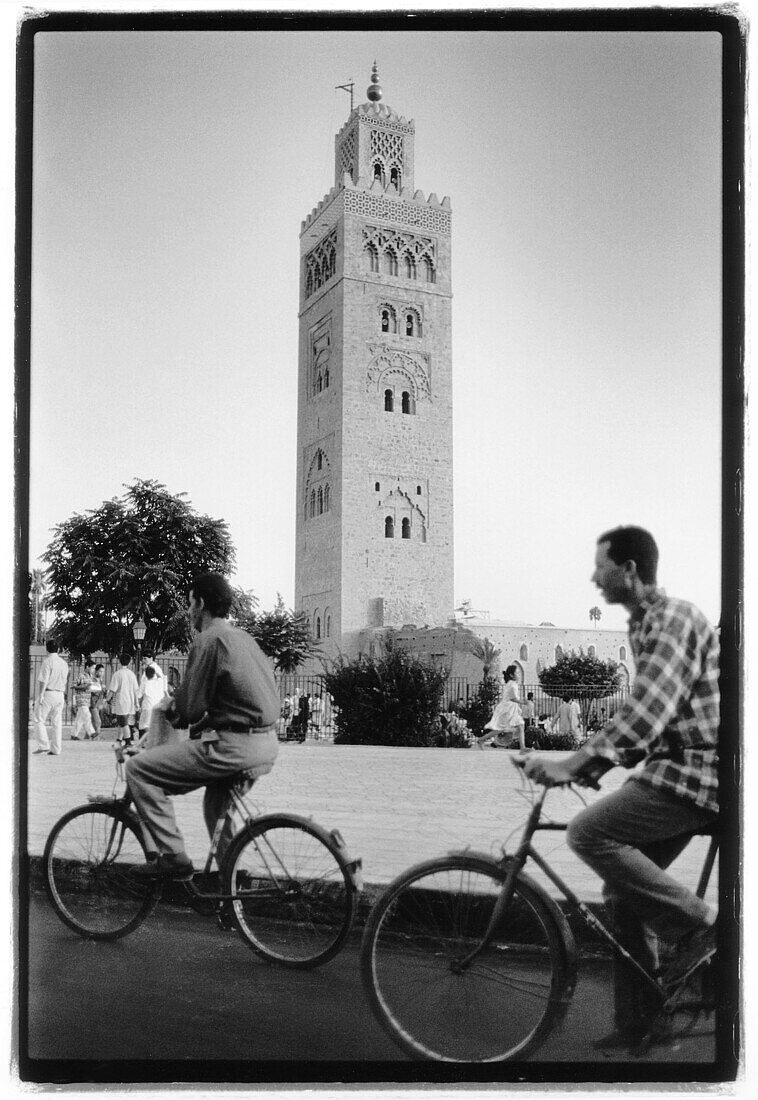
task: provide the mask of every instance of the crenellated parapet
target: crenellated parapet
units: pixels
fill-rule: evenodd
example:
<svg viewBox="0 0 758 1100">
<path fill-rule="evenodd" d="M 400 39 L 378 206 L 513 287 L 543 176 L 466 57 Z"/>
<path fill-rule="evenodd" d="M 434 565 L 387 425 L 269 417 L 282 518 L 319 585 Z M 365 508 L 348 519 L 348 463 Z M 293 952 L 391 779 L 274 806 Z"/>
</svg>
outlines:
<svg viewBox="0 0 758 1100">
<path fill-rule="evenodd" d="M 341 184 L 332 188 L 301 224 L 301 235 L 319 219 L 334 200 L 341 196 L 342 202 L 336 213 L 342 210 L 375 218 L 401 222 L 407 225 L 430 229 L 448 235 L 451 230 L 451 201 L 447 195 L 440 201 L 435 193 L 429 193 L 428 198 L 422 190 L 405 187 L 399 191 L 393 187 L 383 185 L 380 180 L 361 177 L 354 183 L 348 173 L 344 173 Z"/>
</svg>

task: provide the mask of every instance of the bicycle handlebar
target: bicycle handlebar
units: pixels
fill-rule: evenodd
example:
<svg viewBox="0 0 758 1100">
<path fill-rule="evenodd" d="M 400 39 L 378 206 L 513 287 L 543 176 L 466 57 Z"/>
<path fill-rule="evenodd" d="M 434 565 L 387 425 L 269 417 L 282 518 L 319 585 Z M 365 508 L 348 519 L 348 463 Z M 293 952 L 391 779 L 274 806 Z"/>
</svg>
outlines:
<svg viewBox="0 0 758 1100">
<path fill-rule="evenodd" d="M 600 790 L 600 785 L 596 779 L 588 775 L 584 776 L 578 775 L 574 779 L 559 783 L 544 783 L 539 780 L 530 780 L 546 787 L 569 787 L 573 785 Z M 523 772 L 529 757 L 523 757 L 511 756 L 511 761 L 516 769 Z"/>
</svg>

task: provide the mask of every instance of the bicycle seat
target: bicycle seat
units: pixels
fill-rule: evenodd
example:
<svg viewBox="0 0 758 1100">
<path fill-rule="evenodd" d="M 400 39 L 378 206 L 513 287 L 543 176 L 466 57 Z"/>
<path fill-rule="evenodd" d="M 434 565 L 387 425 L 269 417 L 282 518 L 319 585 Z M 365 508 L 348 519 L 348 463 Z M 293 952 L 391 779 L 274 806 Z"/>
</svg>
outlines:
<svg viewBox="0 0 758 1100">
<path fill-rule="evenodd" d="M 220 782 L 225 782 L 230 789 L 237 786 L 248 786 L 264 775 L 272 771 L 273 767 L 273 763 L 263 763 L 261 764 L 252 766 L 239 772 L 233 774 Z"/>
</svg>

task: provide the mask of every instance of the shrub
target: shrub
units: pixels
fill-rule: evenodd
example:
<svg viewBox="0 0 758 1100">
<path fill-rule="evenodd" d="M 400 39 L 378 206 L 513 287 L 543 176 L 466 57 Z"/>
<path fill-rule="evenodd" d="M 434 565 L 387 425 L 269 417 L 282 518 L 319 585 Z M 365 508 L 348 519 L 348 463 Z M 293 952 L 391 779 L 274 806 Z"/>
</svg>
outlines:
<svg viewBox="0 0 758 1100">
<path fill-rule="evenodd" d="M 498 680 L 494 677 L 485 675 L 468 702 L 461 710 L 461 715 L 467 722 L 472 735 L 477 738 L 483 734 L 484 728 L 500 698 L 500 686 Z"/>
<path fill-rule="evenodd" d="M 388 638 L 383 656 L 377 657 L 362 655 L 351 661 L 340 658 L 324 676 L 324 688 L 332 695 L 337 712 L 335 723 L 335 744 L 366 744 L 420 746 L 434 745 L 439 733 L 439 716 L 447 672 L 428 665 L 395 645 Z"/>
</svg>

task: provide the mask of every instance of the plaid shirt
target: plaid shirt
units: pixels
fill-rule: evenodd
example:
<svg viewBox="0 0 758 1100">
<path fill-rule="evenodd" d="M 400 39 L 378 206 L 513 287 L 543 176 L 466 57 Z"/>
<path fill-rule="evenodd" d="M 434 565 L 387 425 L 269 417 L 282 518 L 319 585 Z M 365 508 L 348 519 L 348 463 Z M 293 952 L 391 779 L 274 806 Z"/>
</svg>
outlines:
<svg viewBox="0 0 758 1100">
<path fill-rule="evenodd" d="M 632 767 L 644 761 L 638 779 L 691 800 L 706 809 L 718 811 L 719 653 L 717 633 L 697 608 L 686 602 L 668 597 L 661 588 L 647 595 L 637 613 L 629 619 L 629 636 L 638 669 L 630 697 L 604 728 L 583 746 L 583 751 L 605 763 Z"/>
</svg>

